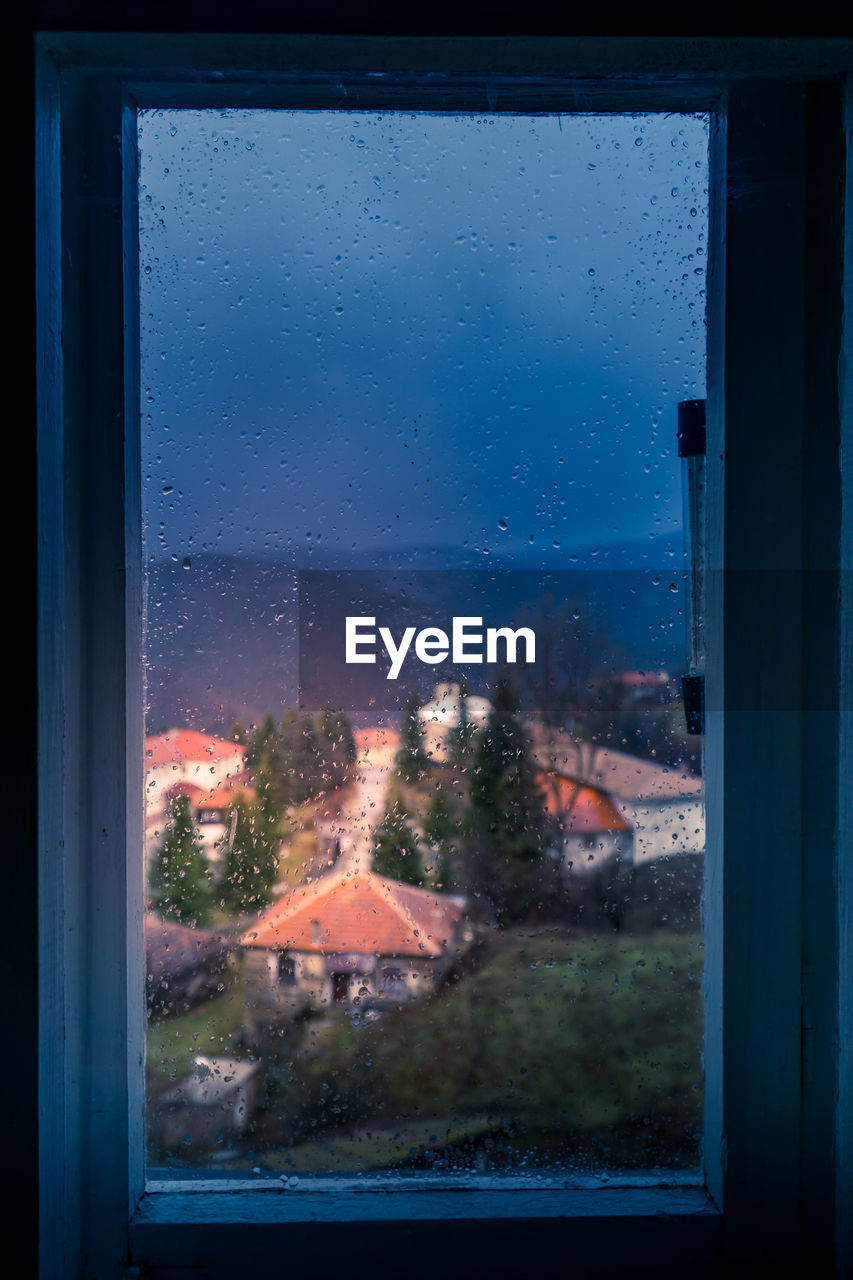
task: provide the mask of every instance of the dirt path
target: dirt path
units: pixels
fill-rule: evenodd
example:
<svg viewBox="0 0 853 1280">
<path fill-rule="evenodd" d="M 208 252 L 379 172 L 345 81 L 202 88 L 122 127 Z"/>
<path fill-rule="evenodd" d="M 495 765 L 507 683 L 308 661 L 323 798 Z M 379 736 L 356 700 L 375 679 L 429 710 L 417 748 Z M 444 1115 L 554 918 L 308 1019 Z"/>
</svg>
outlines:
<svg viewBox="0 0 853 1280">
<path fill-rule="evenodd" d="M 358 761 L 356 778 L 340 795 L 340 802 L 335 812 L 318 818 L 316 830 L 319 838 L 339 847 L 337 866 L 340 870 L 371 869 L 373 833 L 384 816 L 389 785 L 394 765 L 373 763 L 363 757 Z"/>
</svg>

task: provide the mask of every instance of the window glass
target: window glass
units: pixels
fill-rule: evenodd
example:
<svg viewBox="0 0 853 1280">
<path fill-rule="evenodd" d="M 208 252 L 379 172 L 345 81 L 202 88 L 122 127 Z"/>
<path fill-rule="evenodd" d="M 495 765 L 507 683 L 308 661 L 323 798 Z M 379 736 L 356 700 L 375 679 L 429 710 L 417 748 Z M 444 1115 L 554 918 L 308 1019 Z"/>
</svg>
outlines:
<svg viewBox="0 0 853 1280">
<path fill-rule="evenodd" d="M 147 1124 L 149 1168 L 295 1178 L 416 1171 L 450 1177 L 509 1170 L 543 1178 L 657 1170 L 692 1178 L 700 1165 L 704 816 L 700 742 L 686 733 L 679 679 L 689 647 L 676 403 L 704 394 L 708 122 L 706 117 L 154 110 L 139 114 L 143 496 L 146 575 L 146 806 Z"/>
</svg>

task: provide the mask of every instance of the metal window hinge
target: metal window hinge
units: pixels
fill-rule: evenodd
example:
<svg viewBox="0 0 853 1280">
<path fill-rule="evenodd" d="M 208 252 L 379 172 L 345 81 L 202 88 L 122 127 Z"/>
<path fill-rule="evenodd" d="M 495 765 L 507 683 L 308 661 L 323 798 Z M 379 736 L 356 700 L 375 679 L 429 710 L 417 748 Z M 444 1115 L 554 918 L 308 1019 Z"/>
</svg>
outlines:
<svg viewBox="0 0 853 1280">
<path fill-rule="evenodd" d="M 705 733 L 705 701 L 704 676 L 692 674 L 682 676 L 681 680 L 686 726 L 687 735 L 700 735 Z"/>
<path fill-rule="evenodd" d="M 703 621 L 704 611 L 704 461 L 706 450 L 706 402 L 702 399 L 681 401 L 678 405 L 678 454 L 684 461 L 685 534 L 688 570 L 688 673 L 682 677 L 682 693 L 687 735 L 702 735 L 705 729 L 704 678 L 700 673 L 704 665 Z"/>
<path fill-rule="evenodd" d="M 678 407 L 678 456 L 684 458 L 704 456 L 706 452 L 706 403 L 704 399 L 680 401 Z"/>
</svg>

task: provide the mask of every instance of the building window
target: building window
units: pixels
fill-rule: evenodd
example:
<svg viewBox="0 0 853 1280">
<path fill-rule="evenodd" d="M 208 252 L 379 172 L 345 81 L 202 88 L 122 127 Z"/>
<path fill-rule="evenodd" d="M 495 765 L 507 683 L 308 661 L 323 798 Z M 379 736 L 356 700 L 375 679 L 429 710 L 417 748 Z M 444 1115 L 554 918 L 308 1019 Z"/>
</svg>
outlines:
<svg viewBox="0 0 853 1280">
<path fill-rule="evenodd" d="M 407 992 L 404 974 L 400 969 L 392 966 L 386 966 L 382 968 L 381 983 L 381 993 L 393 999 L 405 999 Z"/>
</svg>

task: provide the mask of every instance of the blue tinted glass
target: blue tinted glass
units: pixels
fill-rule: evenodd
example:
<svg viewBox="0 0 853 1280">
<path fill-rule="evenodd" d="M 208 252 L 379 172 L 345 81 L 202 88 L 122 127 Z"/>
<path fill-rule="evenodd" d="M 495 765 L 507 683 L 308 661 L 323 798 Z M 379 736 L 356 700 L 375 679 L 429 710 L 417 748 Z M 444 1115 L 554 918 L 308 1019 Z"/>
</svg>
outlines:
<svg viewBox="0 0 853 1280">
<path fill-rule="evenodd" d="M 290 1177 L 417 1170 L 451 1178 L 502 1169 L 538 1176 L 699 1167 L 704 799 L 699 742 L 686 734 L 679 678 L 688 652 L 676 403 L 704 395 L 708 118 L 697 116 L 544 116 L 177 110 L 140 113 L 140 231 L 147 682 L 146 809 L 149 1158 L 151 1165 Z"/>
</svg>

